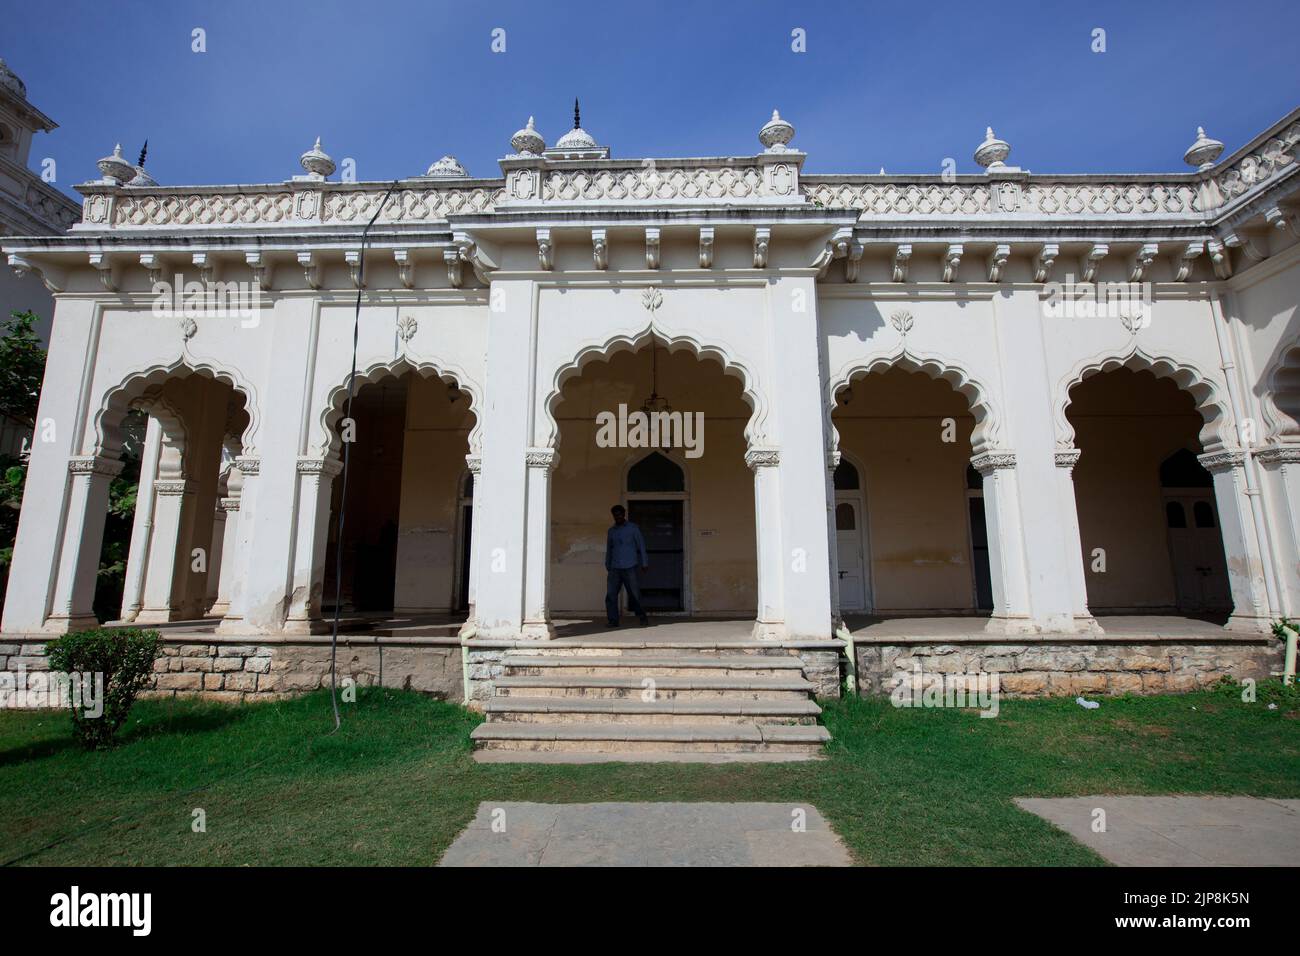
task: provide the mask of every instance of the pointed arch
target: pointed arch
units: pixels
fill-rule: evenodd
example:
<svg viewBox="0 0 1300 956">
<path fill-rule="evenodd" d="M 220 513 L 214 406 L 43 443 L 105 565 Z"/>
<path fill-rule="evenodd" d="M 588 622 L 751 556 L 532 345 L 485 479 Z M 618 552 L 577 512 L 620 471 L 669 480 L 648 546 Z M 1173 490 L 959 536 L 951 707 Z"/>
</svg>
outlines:
<svg viewBox="0 0 1300 956">
<path fill-rule="evenodd" d="M 132 370 L 102 395 L 93 418 L 94 449 L 87 453 L 116 458 L 121 450 L 120 424 L 130 407 L 150 403 L 157 404 L 159 390 L 170 379 L 197 375 L 227 384 L 243 397 L 248 420 L 241 439 L 245 455 L 256 456 L 255 444 L 261 421 L 260 408 L 254 386 L 236 370 L 207 361 L 197 361 L 184 355 L 169 363 L 155 363 Z M 170 435 L 183 437 L 184 429 L 172 408 L 171 415 L 175 423 Z M 170 406 L 158 404 L 158 412 L 167 416 Z"/>
<path fill-rule="evenodd" d="M 555 414 L 565 383 L 582 374 L 584 368 L 594 361 L 607 360 L 622 352 L 635 352 L 652 343 L 663 347 L 670 353 L 688 349 L 699 358 L 712 360 L 720 364 L 725 374 L 738 379 L 742 387 L 742 396 L 751 409 L 751 415 L 744 429 L 744 435 L 750 446 L 766 444 L 769 403 L 753 370 L 745 363 L 735 358 L 728 347 L 707 342 L 687 333 L 669 336 L 652 321 L 644 329 L 632 334 L 619 333 L 599 342 L 590 343 L 579 349 L 572 361 L 558 369 L 554 374 L 550 390 L 541 406 L 548 431 L 543 447 L 556 447 L 559 439 L 559 429 Z"/>
<path fill-rule="evenodd" d="M 1135 344 L 1125 353 L 1096 356 L 1081 362 L 1056 386 L 1054 413 L 1058 450 L 1074 449 L 1075 431 L 1067 416 L 1071 393 L 1075 386 L 1094 375 L 1121 368 L 1137 371 L 1149 371 L 1157 377 L 1169 379 L 1192 396 L 1196 407 L 1204 422 L 1198 437 L 1206 453 L 1237 443 L 1223 440 L 1231 423 L 1231 414 L 1216 385 L 1197 369 L 1167 356 L 1151 355 Z"/>
<path fill-rule="evenodd" d="M 1002 431 L 1001 418 L 990 397 L 990 391 L 966 369 L 956 362 L 910 351 L 904 346 L 890 353 L 846 362 L 829 380 L 826 404 L 831 438 L 830 456 L 839 451 L 839 434 L 831 415 L 838 402 L 838 395 L 856 377 L 896 368 L 911 372 L 921 372 L 933 379 L 944 381 L 965 398 L 976 423 L 971 438 L 972 454 L 977 455 L 1001 446 Z"/>
<path fill-rule="evenodd" d="M 474 421 L 468 436 L 469 454 L 478 454 L 481 446 L 481 425 L 482 393 L 480 386 L 455 365 L 427 360 L 413 360 L 404 355 L 395 359 L 379 361 L 363 369 L 358 369 L 353 387 L 354 396 L 365 385 L 377 383 L 388 377 L 398 378 L 409 371 L 423 378 L 435 377 L 448 384 L 455 385 L 469 395 L 470 408 Z M 322 456 L 337 455 L 341 442 L 334 427 L 343 415 L 349 389 L 347 375 L 329 392 L 317 420 L 318 433 L 316 441 L 311 444 L 312 450 Z"/>
<path fill-rule="evenodd" d="M 1296 336 L 1283 348 L 1279 350 L 1278 357 L 1264 380 L 1264 388 L 1260 398 L 1269 439 L 1274 442 L 1294 442 L 1300 440 L 1300 336 Z"/>
</svg>

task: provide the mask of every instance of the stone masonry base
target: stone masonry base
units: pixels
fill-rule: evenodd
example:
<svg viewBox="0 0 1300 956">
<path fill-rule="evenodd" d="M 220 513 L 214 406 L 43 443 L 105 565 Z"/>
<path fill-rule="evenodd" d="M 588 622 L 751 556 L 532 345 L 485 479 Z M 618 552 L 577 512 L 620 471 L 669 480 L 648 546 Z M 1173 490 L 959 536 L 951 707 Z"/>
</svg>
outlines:
<svg viewBox="0 0 1300 956">
<path fill-rule="evenodd" d="M 994 642 L 857 642 L 856 647 L 859 692 L 864 696 L 888 694 L 903 681 L 914 681 L 918 663 L 924 675 L 998 673 L 1001 693 L 1009 697 L 1144 694 L 1187 691 L 1209 686 L 1224 677 L 1261 680 L 1282 670 L 1282 643 L 1267 635 L 1207 641 L 1169 640 L 1098 640 Z"/>
<path fill-rule="evenodd" d="M 330 686 L 330 645 L 328 639 L 300 637 L 290 641 L 239 643 L 217 640 L 210 634 L 190 634 L 165 643 L 162 656 L 155 662 L 155 680 L 143 696 L 173 696 L 179 694 L 200 694 L 210 699 L 234 702 L 270 699 Z M 462 697 L 462 662 L 458 638 L 438 638 L 397 640 L 366 637 L 338 642 L 338 679 L 341 684 L 349 677 L 359 686 L 385 686 L 422 692 L 438 698 L 459 702 Z M 6 639 L 0 646 L 0 671 L 48 671 L 44 649 L 45 637 L 29 639 Z"/>
</svg>

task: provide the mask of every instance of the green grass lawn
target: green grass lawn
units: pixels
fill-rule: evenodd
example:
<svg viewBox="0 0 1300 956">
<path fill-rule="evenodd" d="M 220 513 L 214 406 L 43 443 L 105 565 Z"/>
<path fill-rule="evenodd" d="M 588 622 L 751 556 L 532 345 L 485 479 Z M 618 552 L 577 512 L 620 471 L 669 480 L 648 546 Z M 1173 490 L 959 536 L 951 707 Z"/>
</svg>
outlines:
<svg viewBox="0 0 1300 956">
<path fill-rule="evenodd" d="M 1294 698 L 1271 711 L 1224 691 L 1146 698 L 1104 699 L 1100 710 L 1084 711 L 1071 700 L 1005 701 L 997 719 L 980 719 L 974 711 L 893 709 L 886 700 L 828 702 L 823 719 L 834 736 L 826 761 L 806 764 L 481 765 L 472 762 L 468 733 L 480 718 L 458 707 L 402 692 L 370 690 L 345 707 L 344 727 L 332 737 L 328 694 L 234 708 L 185 698 L 139 702 L 115 751 L 88 754 L 75 747 L 66 714 L 0 711 L 0 855 L 6 863 L 57 865 L 96 864 L 426 864 L 434 863 L 484 800 L 574 802 L 615 800 L 774 801 L 815 804 L 864 864 L 1098 865 L 1103 861 L 1045 822 L 1014 807 L 1012 797 L 1128 793 L 1212 793 L 1300 797 L 1300 712 Z M 193 809 L 206 810 L 207 833 L 191 832 Z"/>
</svg>

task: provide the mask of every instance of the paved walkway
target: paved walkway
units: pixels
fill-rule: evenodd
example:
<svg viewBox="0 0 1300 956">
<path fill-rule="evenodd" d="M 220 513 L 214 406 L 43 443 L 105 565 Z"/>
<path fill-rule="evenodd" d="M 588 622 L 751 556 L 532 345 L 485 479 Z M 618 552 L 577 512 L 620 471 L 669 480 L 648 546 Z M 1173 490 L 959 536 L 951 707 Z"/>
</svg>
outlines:
<svg viewBox="0 0 1300 956">
<path fill-rule="evenodd" d="M 482 802 L 471 825 L 459 835 L 438 864 L 445 866 L 850 866 L 849 853 L 815 807 L 805 804 L 749 803 L 630 803 L 558 804 Z"/>
<path fill-rule="evenodd" d="M 1166 797 L 1120 796 L 1044 799 L 1017 798 L 1016 804 L 1054 824 L 1110 862 L 1122 866 L 1300 866 L 1300 800 L 1245 797 L 1170 796 Z M 1105 810 L 1105 832 L 1093 832 L 1097 808 Z"/>
</svg>

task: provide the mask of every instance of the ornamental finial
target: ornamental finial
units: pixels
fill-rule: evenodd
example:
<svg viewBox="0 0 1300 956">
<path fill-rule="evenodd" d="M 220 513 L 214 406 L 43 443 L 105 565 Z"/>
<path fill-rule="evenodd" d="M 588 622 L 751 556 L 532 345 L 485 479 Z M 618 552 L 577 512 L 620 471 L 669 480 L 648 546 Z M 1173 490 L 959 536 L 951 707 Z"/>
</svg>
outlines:
<svg viewBox="0 0 1300 956">
<path fill-rule="evenodd" d="M 538 156 L 545 148 L 545 141 L 535 127 L 533 116 L 529 116 L 527 124 L 524 128 L 516 132 L 511 139 L 511 145 L 517 155 L 524 156 Z"/>
<path fill-rule="evenodd" d="M 1217 140 L 1207 137 L 1203 128 L 1198 126 L 1197 131 L 1197 138 L 1184 154 L 1184 161 L 1199 171 L 1211 168 L 1217 161 L 1224 148 L 1224 144 Z"/>
<path fill-rule="evenodd" d="M 334 161 L 321 149 L 321 139 L 318 135 L 312 148 L 300 156 L 300 163 L 312 178 L 323 179 L 334 173 L 336 167 Z"/>
<path fill-rule="evenodd" d="M 136 174 L 135 168 L 123 158 L 121 143 L 117 143 L 111 155 L 104 157 L 97 161 L 97 166 L 104 179 L 120 183 L 130 181 Z"/>
<path fill-rule="evenodd" d="M 772 117 L 761 129 L 759 133 L 759 140 L 768 152 L 785 152 L 789 143 L 793 137 L 795 130 L 791 124 L 780 117 L 778 110 L 774 109 L 772 113 Z"/>
<path fill-rule="evenodd" d="M 987 169 L 1000 169 L 1005 167 L 1005 160 L 1011 151 L 1011 147 L 1007 142 L 996 137 L 991 126 L 986 128 L 986 137 L 976 150 L 973 157 L 976 163 Z"/>
</svg>

